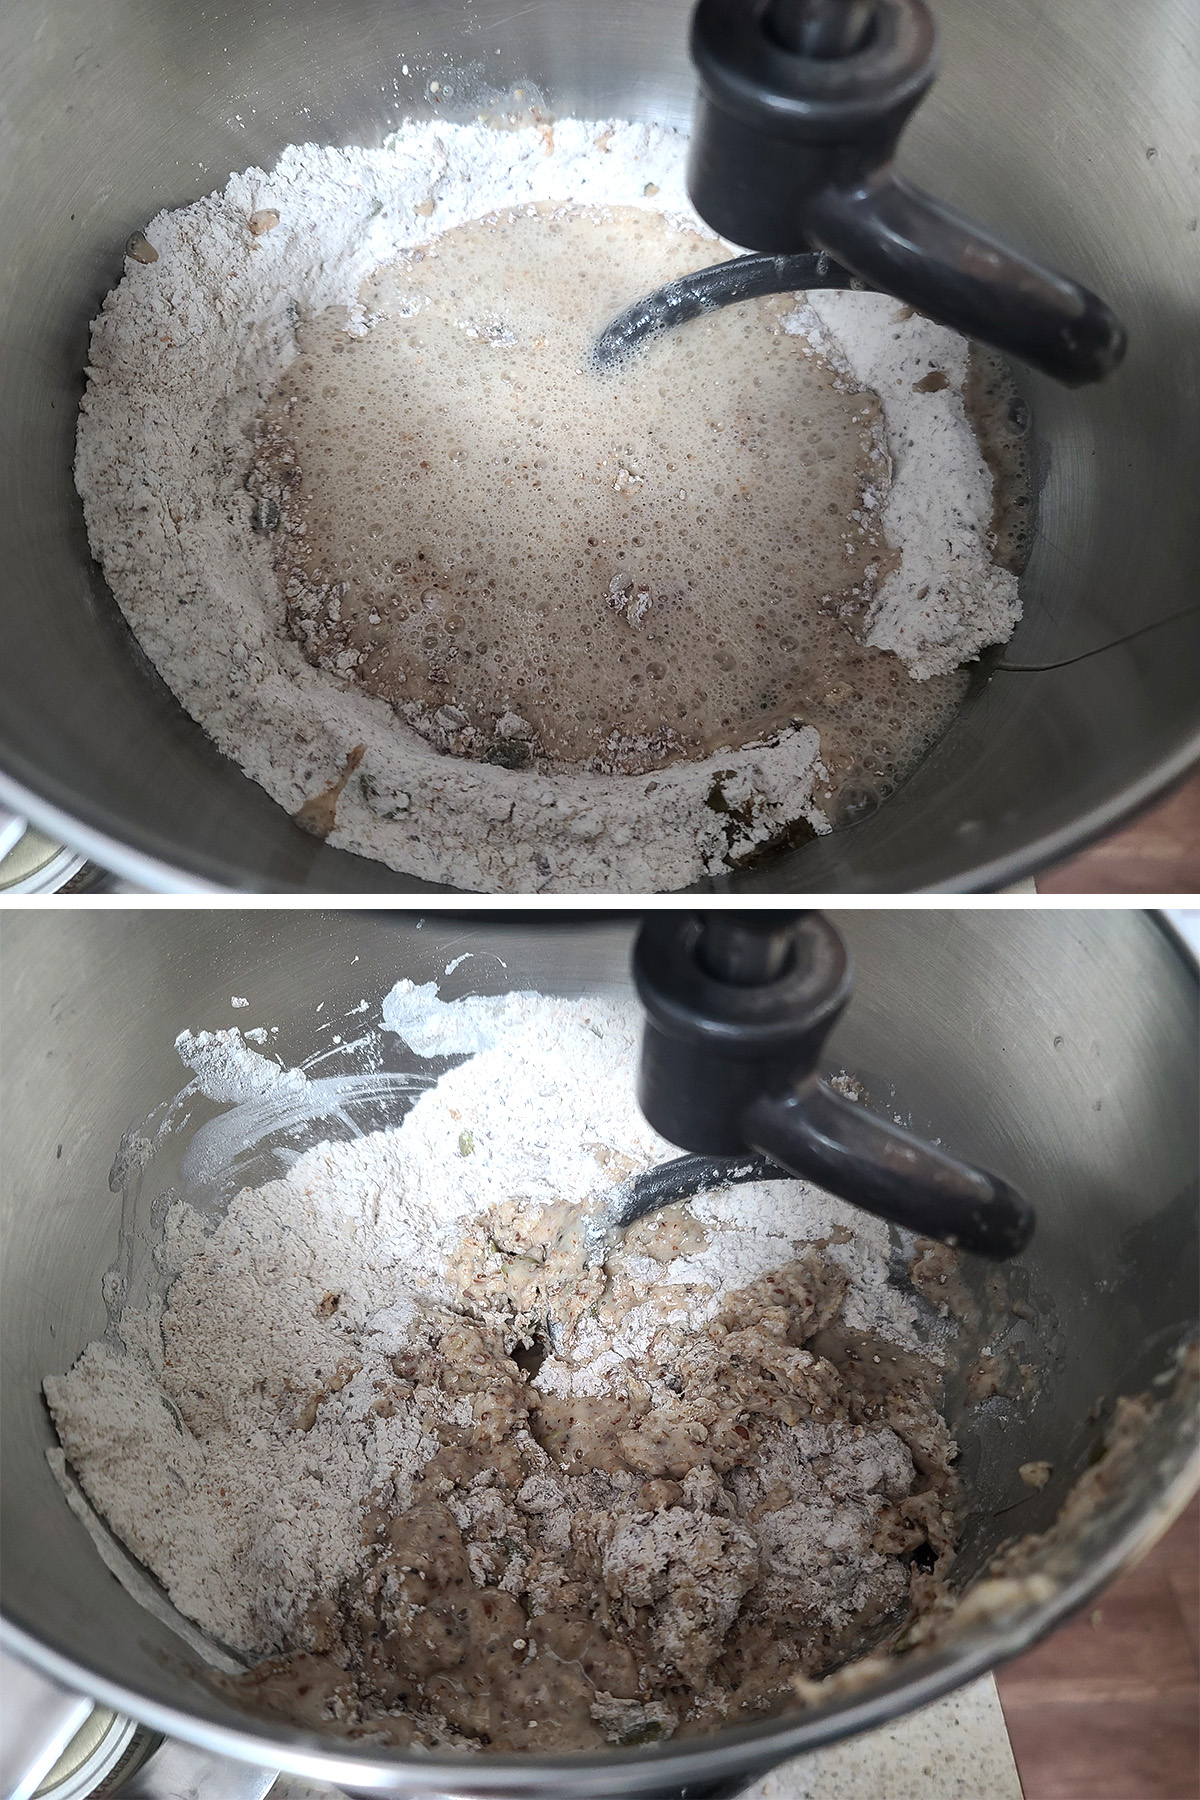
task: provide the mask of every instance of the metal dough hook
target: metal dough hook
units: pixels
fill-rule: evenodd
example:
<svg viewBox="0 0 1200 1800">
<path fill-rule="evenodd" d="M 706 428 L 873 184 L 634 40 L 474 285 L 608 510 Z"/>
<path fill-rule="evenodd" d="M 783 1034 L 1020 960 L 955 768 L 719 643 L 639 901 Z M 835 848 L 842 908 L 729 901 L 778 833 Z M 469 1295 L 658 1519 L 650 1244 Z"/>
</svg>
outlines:
<svg viewBox="0 0 1200 1800">
<path fill-rule="evenodd" d="M 1126 347 L 1125 329 L 1102 299 L 1077 282 L 1018 253 L 896 172 L 894 160 L 902 129 L 936 77 L 935 23 L 924 0 L 700 0 L 692 20 L 691 50 L 701 84 L 689 152 L 688 188 L 699 216 L 724 238 L 761 254 L 700 270 L 635 303 L 601 332 L 591 355 L 596 368 L 614 368 L 653 334 L 756 294 L 857 286 L 888 293 L 916 310 L 1072 386 L 1102 379 L 1118 366 Z"/>
<path fill-rule="evenodd" d="M 1020 1252 L 1032 1238 L 1036 1217 L 1025 1199 L 1004 1179 L 956 1158 L 835 1092 L 816 1073 L 825 1039 L 851 997 L 853 976 L 849 953 L 838 931 L 818 913 L 714 912 L 650 915 L 641 927 L 634 954 L 634 976 L 646 1015 L 638 1084 L 639 1105 L 651 1126 L 690 1154 L 645 1172 L 615 1191 L 603 1208 L 580 1221 L 584 1261 L 600 1261 L 629 1224 L 668 1204 L 731 1183 L 802 1177 L 879 1217 L 978 1255 L 1001 1261 Z"/>
<path fill-rule="evenodd" d="M 633 304 L 613 320 L 595 339 L 591 353 L 591 365 L 600 370 L 616 367 L 651 338 L 706 313 L 754 297 L 818 289 L 866 289 L 870 286 L 822 252 L 792 255 L 748 255 L 710 266 L 678 279 Z"/>
</svg>

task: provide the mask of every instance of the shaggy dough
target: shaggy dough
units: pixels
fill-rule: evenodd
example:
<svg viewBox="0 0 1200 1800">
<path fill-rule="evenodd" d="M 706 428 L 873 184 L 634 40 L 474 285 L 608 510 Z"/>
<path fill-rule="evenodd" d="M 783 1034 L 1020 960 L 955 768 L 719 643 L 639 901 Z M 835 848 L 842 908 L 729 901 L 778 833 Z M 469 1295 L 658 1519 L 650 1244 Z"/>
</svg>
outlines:
<svg viewBox="0 0 1200 1800">
<path fill-rule="evenodd" d="M 644 1743 L 677 1731 L 706 1732 L 782 1709 L 808 1681 L 895 1635 L 938 1598 L 953 1551 L 953 1442 L 938 1410 L 936 1373 L 918 1357 L 848 1331 L 839 1321 L 848 1277 L 820 1246 L 736 1293 L 702 1331 L 663 1329 L 608 1393 L 570 1398 L 540 1388 L 535 1319 L 552 1320 L 560 1366 L 576 1320 L 621 1316 L 620 1278 L 556 1258 L 562 1214 L 544 1214 L 511 1275 L 481 1294 L 469 1246 L 455 1272 L 476 1316 L 430 1308 L 393 1361 L 395 1384 L 375 1402 L 380 1413 L 414 1402 L 439 1445 L 400 1511 L 380 1501 L 365 1518 L 368 1571 L 309 1617 L 304 1644 L 228 1684 L 252 1703 L 324 1731 L 390 1743 L 551 1752 Z M 689 1240 L 679 1220 L 643 1229 L 665 1263 Z"/>
</svg>

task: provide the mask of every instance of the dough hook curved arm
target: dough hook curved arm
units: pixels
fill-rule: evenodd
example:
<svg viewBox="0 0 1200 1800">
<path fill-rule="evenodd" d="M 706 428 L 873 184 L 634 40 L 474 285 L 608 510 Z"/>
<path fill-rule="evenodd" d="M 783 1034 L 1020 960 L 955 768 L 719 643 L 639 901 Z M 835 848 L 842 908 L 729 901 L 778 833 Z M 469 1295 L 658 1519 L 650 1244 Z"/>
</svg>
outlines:
<svg viewBox="0 0 1200 1800">
<path fill-rule="evenodd" d="M 831 186 L 813 201 L 807 220 L 813 235 L 866 285 L 887 292 L 937 321 L 1019 359 L 1069 387 L 1104 379 L 1121 362 L 1127 343 L 1125 329 L 1101 297 L 1069 277 L 1018 254 L 949 207 L 897 174 L 889 173 L 847 188 Z"/>
<path fill-rule="evenodd" d="M 824 250 L 863 282 L 1072 386 L 1101 379 L 1116 368 L 1126 348 L 1125 330 L 1103 300 L 1075 280 L 1040 265 L 904 178 L 895 167 L 896 149 L 907 122 L 936 78 L 936 29 L 926 0 L 699 0 L 692 20 L 691 51 L 701 85 L 689 151 L 688 189 L 698 214 L 721 236 L 752 251 L 784 255 Z"/>
<path fill-rule="evenodd" d="M 653 336 L 703 315 L 750 298 L 815 289 L 861 289 L 871 286 L 823 251 L 787 255 L 749 254 L 706 267 L 677 279 L 634 303 L 614 318 L 595 339 L 590 354 L 591 366 L 599 370 L 612 369 Z"/>
<path fill-rule="evenodd" d="M 995 1260 L 1015 1255 L 1031 1240 L 1035 1222 L 1033 1210 L 1007 1181 L 897 1127 L 829 1088 L 817 1075 L 824 1043 L 853 992 L 853 972 L 844 940 L 820 913 L 720 912 L 647 916 L 634 949 L 634 976 L 646 1014 L 638 1082 L 638 1100 L 647 1121 L 669 1141 L 693 1153 L 644 1172 L 616 1192 L 594 1227 L 597 1240 L 662 1206 L 718 1185 L 797 1175 L 901 1226 Z"/>
<path fill-rule="evenodd" d="M 1033 1210 L 1008 1182 L 953 1156 L 835 1092 L 813 1076 L 783 1097 L 761 1099 L 748 1109 L 744 1121 L 748 1144 L 793 1174 L 811 1180 L 861 1208 L 922 1235 L 933 1237 L 978 1255 L 999 1260 L 1018 1254 L 1031 1240 L 1035 1223 Z"/>
<path fill-rule="evenodd" d="M 599 1237 L 603 1242 L 659 1209 L 719 1187 L 801 1177 L 867 1211 L 914 1232 L 993 1260 L 1005 1260 L 1024 1249 L 1034 1233 L 1035 1214 L 1023 1197 L 1002 1178 L 964 1162 L 838 1094 L 814 1078 L 784 1098 L 765 1099 L 748 1109 L 744 1122 L 749 1153 L 739 1158 L 687 1155 L 656 1166 L 634 1177 L 606 1207 Z"/>
</svg>

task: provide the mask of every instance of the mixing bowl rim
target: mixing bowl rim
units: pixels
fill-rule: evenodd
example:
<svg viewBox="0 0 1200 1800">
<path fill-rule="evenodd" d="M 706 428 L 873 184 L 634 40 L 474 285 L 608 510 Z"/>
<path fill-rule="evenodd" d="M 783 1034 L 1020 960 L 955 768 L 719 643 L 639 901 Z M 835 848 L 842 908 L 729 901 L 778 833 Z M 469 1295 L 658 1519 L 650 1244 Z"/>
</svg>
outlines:
<svg viewBox="0 0 1200 1800">
<path fill-rule="evenodd" d="M 1170 791 L 1200 763 L 1200 730 L 1199 726 L 1168 755 L 1075 820 L 1008 853 L 917 890 L 855 889 L 848 893 L 899 891 L 942 893 L 998 891 L 1012 885 L 1083 849 Z M 38 831 L 77 850 L 115 876 L 152 894 L 293 893 L 310 891 L 297 888 L 271 888 L 199 874 L 112 835 L 102 826 L 89 824 L 0 769 L 0 803 L 28 820 Z M 467 893 L 422 881 L 419 886 L 395 893 Z M 771 891 L 837 893 L 842 890 L 832 889 L 780 889 Z M 345 890 L 325 890 L 334 893 L 368 892 L 382 896 L 389 890 Z"/>
<path fill-rule="evenodd" d="M 362 1759 L 329 1748 L 326 1742 L 263 1717 L 242 1729 L 198 1719 L 170 1705 L 152 1701 L 72 1660 L 0 1612 L 0 1646 L 67 1688 L 82 1692 L 166 1735 L 238 1761 L 365 1792 L 430 1790 L 430 1778 L 459 1778 L 464 1791 L 529 1794 L 547 1788 L 556 1776 L 577 1795 L 667 1790 L 695 1779 L 701 1767 L 707 1779 L 773 1767 L 791 1758 L 885 1724 L 945 1696 L 1028 1649 L 1088 1603 L 1127 1566 L 1149 1551 L 1200 1489 L 1200 1417 L 1195 1418 L 1191 1442 L 1181 1445 L 1174 1472 L 1149 1508 L 1130 1521 L 1089 1567 L 1043 1600 L 999 1624 L 994 1620 L 930 1652 L 914 1678 L 902 1663 L 848 1704 L 815 1707 L 781 1728 L 776 1718 L 706 1737 L 637 1750 L 545 1756 L 396 1752 Z"/>
</svg>

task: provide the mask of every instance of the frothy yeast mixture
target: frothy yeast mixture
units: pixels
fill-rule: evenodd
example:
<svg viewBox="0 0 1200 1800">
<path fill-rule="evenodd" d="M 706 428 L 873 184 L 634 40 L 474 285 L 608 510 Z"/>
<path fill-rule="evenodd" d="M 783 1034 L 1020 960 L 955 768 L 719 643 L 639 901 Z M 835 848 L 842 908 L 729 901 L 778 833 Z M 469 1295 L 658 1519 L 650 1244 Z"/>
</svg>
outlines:
<svg viewBox="0 0 1200 1800">
<path fill-rule="evenodd" d="M 713 259 L 712 242 L 645 209 L 526 207 L 456 228 L 378 272 L 361 296 L 372 329 L 356 339 L 337 308 L 300 329 L 299 352 L 269 406 L 255 471 L 263 518 L 280 520 L 274 550 L 290 628 L 313 663 L 382 697 L 439 750 L 509 766 L 636 774 L 745 744 L 800 722 L 818 727 L 826 772 L 820 797 L 837 817 L 845 790 L 870 778 L 884 792 L 944 726 L 963 690 L 958 671 L 914 683 L 892 653 L 859 643 L 855 633 L 896 555 L 884 537 L 880 505 L 891 479 L 879 399 L 789 328 L 796 301 L 790 294 L 732 307 L 659 338 L 615 373 L 588 367 L 591 339 L 630 299 Z"/>
</svg>

